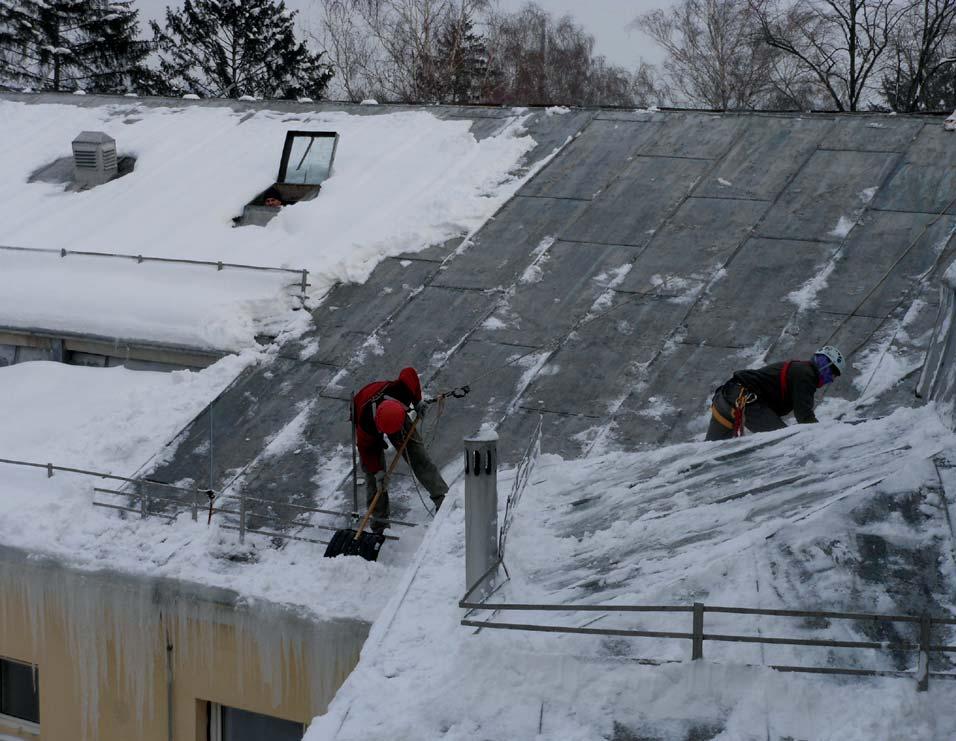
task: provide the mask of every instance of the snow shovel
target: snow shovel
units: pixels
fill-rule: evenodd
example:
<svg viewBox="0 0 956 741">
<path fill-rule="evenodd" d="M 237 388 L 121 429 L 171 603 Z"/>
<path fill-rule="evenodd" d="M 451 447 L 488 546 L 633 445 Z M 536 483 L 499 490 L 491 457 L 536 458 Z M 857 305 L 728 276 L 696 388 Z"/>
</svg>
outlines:
<svg viewBox="0 0 956 741">
<path fill-rule="evenodd" d="M 342 555 L 358 555 L 366 560 L 373 561 L 377 560 L 380 549 L 386 538 L 382 533 L 364 532 L 366 527 L 383 493 L 387 491 L 388 480 L 401 457 L 418 424 L 419 419 L 417 415 L 407 434 L 403 440 L 386 472 L 384 480 L 379 488 L 357 530 L 349 528 L 337 530 L 332 537 L 323 556 L 332 558 Z"/>
</svg>

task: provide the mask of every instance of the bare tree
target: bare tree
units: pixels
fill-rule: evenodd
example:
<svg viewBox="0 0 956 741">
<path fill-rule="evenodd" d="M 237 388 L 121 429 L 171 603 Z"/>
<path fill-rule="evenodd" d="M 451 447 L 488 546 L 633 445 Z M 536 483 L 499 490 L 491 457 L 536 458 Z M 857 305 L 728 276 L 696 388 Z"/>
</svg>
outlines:
<svg viewBox="0 0 956 741">
<path fill-rule="evenodd" d="M 541 105 L 558 104 L 587 105 L 634 105 L 635 78 L 632 73 L 620 67 L 608 64 L 604 57 L 594 55 L 594 38 L 570 16 L 556 18 L 536 4 L 529 2 L 514 13 L 490 13 L 487 22 L 487 35 L 492 86 L 486 101 L 497 104 Z"/>
<path fill-rule="evenodd" d="M 373 61 L 375 54 L 372 37 L 367 33 L 360 17 L 350 9 L 350 3 L 342 0 L 324 0 L 322 7 L 321 29 L 318 34 L 312 33 L 313 39 L 324 46 L 335 72 L 333 84 L 347 99 L 357 103 L 376 94 L 371 88 Z"/>
<path fill-rule="evenodd" d="M 909 112 L 945 107 L 950 108 L 955 106 L 952 75 L 946 74 L 953 62 L 953 34 L 956 17 L 956 0 L 915 0 L 902 19 L 891 45 L 889 66 L 883 77 L 883 94 L 894 111 Z"/>
<path fill-rule="evenodd" d="M 636 105 L 644 108 L 663 106 L 672 97 L 666 82 L 662 79 L 653 65 L 642 61 L 636 71 L 632 76 L 631 85 L 631 95 Z"/>
<path fill-rule="evenodd" d="M 799 61 L 803 68 L 814 76 L 825 90 L 838 111 L 856 111 L 867 102 L 874 89 L 870 79 L 879 71 L 878 65 L 884 53 L 895 37 L 897 28 L 909 5 L 899 0 L 801 0 L 797 3 L 786 0 L 750 0 L 766 43 Z"/>
<path fill-rule="evenodd" d="M 748 0 L 683 0 L 677 6 L 666 10 L 659 9 L 640 16 L 633 24 L 645 32 L 667 51 L 667 57 L 663 65 L 667 84 L 689 103 L 717 109 L 751 109 L 761 107 L 772 94 L 773 50 L 762 42 L 759 26 Z"/>
<path fill-rule="evenodd" d="M 482 56 L 475 48 L 477 37 L 470 31 L 474 17 L 488 6 L 488 0 L 322 0 L 321 27 L 316 37 L 327 49 L 344 94 L 354 101 L 370 96 L 388 100 L 410 102 L 441 102 L 449 90 L 462 91 L 462 76 L 469 71 L 468 60 Z M 478 74 L 483 67 L 480 61 L 476 61 L 473 71 Z"/>
</svg>

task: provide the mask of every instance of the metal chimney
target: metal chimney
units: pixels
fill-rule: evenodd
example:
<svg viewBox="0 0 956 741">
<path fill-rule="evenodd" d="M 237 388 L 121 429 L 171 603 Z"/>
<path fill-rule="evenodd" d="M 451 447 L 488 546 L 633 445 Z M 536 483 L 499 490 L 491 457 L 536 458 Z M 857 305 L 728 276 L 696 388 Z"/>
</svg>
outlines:
<svg viewBox="0 0 956 741">
<path fill-rule="evenodd" d="M 91 187 L 103 184 L 117 176 L 118 168 L 115 140 L 104 132 L 90 131 L 83 131 L 72 141 L 75 180 L 78 184 Z"/>
<path fill-rule="evenodd" d="M 481 432 L 464 439 L 465 459 L 465 539 L 466 561 L 466 591 L 475 590 L 475 597 L 484 598 L 490 589 L 490 571 L 498 561 L 497 494 L 497 434 Z"/>
</svg>

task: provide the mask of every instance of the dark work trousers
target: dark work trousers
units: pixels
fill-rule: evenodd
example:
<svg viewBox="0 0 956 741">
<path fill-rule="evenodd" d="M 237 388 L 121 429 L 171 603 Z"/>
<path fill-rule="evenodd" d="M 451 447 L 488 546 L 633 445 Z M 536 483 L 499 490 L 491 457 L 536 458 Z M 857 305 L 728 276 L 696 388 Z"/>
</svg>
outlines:
<svg viewBox="0 0 956 741">
<path fill-rule="evenodd" d="M 430 458 L 425 443 L 416 427 L 405 447 L 403 457 L 411 467 L 415 476 L 428 492 L 436 508 L 441 505 L 448 488 L 438 468 Z M 387 491 L 380 498 L 372 517 L 388 519 L 390 511 Z M 367 495 L 367 505 L 371 505 L 377 491 L 377 487 L 374 474 L 369 473 L 364 467 Z M 402 433 L 388 436 L 389 440 L 396 451 L 401 447 L 402 443 L 411 430 L 411 421 L 407 417 Z M 372 530 L 381 531 L 387 524 L 373 521 Z M 383 453 L 381 462 L 383 470 L 387 470 L 388 464 Z"/>
<path fill-rule="evenodd" d="M 745 407 L 745 428 L 754 433 L 771 431 L 781 429 L 787 426 L 785 422 L 765 404 L 758 398 Z M 733 409 L 742 386 L 737 381 L 729 381 L 717 390 L 713 398 L 713 402 L 720 414 L 729 421 L 733 423 Z M 706 437 L 707 441 L 732 439 L 734 435 L 732 430 L 721 424 L 712 414 Z"/>
</svg>

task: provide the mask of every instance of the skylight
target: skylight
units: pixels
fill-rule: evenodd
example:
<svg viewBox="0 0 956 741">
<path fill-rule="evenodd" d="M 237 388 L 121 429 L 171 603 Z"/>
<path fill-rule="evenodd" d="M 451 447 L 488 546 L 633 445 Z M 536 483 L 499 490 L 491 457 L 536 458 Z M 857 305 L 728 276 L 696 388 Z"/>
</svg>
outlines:
<svg viewBox="0 0 956 741">
<path fill-rule="evenodd" d="M 321 185 L 330 175 L 338 140 L 338 134 L 331 132 L 291 131 L 287 133 L 279 174 L 278 183 L 308 185 Z"/>
</svg>

